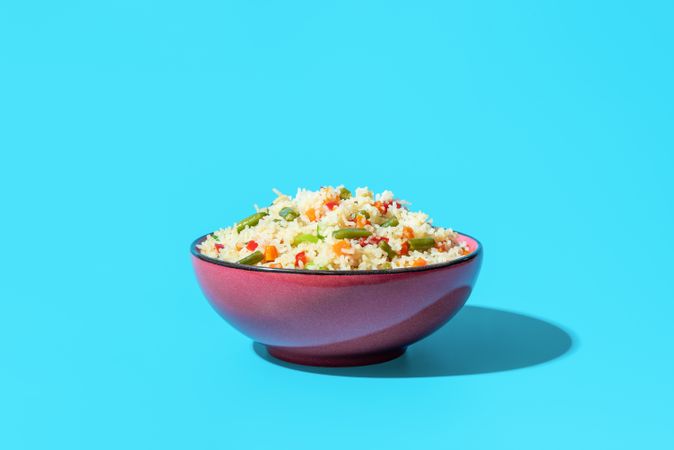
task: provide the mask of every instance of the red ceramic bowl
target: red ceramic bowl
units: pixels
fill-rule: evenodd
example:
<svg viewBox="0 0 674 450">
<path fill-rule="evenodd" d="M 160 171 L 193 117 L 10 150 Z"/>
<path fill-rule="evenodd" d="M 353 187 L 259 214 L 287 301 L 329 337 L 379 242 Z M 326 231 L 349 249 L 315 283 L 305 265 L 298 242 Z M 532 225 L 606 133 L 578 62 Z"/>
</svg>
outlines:
<svg viewBox="0 0 674 450">
<path fill-rule="evenodd" d="M 351 366 L 382 362 L 402 355 L 407 346 L 427 336 L 447 322 L 464 305 L 476 281 L 482 261 L 482 247 L 478 241 L 463 234 L 471 250 L 469 254 L 450 262 L 415 268 L 368 271 L 333 271 L 274 269 L 229 263 L 201 255 L 196 247 L 206 236 L 196 239 L 191 246 L 192 260 L 199 284 L 210 303 L 221 316 L 245 335 L 266 346 L 272 356 L 297 364 L 328 366 Z"/>
</svg>

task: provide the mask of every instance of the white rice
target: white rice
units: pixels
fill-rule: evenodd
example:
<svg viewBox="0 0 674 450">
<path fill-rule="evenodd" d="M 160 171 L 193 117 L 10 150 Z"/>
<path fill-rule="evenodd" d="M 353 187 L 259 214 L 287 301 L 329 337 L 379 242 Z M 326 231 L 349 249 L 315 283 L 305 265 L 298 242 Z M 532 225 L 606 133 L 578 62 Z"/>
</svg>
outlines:
<svg viewBox="0 0 674 450">
<path fill-rule="evenodd" d="M 211 233 L 198 247 L 201 253 L 209 257 L 231 262 L 237 262 L 257 252 L 268 257 L 254 265 L 275 268 L 319 270 L 368 270 L 410 267 L 448 262 L 469 253 L 468 245 L 451 229 L 432 226 L 428 216 L 422 212 L 410 212 L 407 208 L 408 202 L 395 199 L 391 190 L 375 195 L 367 188 L 357 188 L 353 197 L 340 199 L 340 193 L 344 192 L 344 186 L 332 187 L 323 187 L 318 191 L 299 189 L 294 199 L 274 189 L 277 198 L 266 208 L 254 207 L 257 212 L 267 213 L 257 224 L 237 231 L 237 224 Z M 370 232 L 371 236 L 361 239 L 336 239 L 332 232 L 345 228 L 356 228 Z M 404 248 L 410 246 L 410 239 L 431 238 L 436 242 L 434 246 L 423 251 Z M 283 208 L 290 208 L 299 215 L 296 219 L 288 221 L 278 215 Z M 303 242 L 292 245 L 298 235 L 313 235 L 312 239 L 318 242 Z M 386 240 L 395 256 L 379 247 L 381 240 Z M 395 217 L 399 223 L 395 226 L 381 227 L 384 222 Z"/>
</svg>

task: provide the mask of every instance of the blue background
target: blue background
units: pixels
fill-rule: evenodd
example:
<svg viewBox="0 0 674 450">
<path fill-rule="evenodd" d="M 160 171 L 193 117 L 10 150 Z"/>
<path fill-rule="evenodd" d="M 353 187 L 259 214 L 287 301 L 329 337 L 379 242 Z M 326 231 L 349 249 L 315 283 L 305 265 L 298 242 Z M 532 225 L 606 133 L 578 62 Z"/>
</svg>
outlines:
<svg viewBox="0 0 674 450">
<path fill-rule="evenodd" d="M 2 192 L 0 314 L 0 449 L 341 448 L 665 449 L 674 447 L 673 269 L 674 16 L 671 2 L 556 1 L 548 2 L 195 2 L 124 1 L 2 2 L 0 9 L 0 188 Z M 403 359 L 369 369 L 303 370 L 270 362 L 211 310 L 195 282 L 187 252 L 191 239 L 250 214 L 253 204 L 270 202 L 272 186 L 285 191 L 336 183 L 392 190 L 444 224 L 477 236 L 487 249 L 482 274 L 467 308 L 441 332 L 412 348 Z"/>
</svg>

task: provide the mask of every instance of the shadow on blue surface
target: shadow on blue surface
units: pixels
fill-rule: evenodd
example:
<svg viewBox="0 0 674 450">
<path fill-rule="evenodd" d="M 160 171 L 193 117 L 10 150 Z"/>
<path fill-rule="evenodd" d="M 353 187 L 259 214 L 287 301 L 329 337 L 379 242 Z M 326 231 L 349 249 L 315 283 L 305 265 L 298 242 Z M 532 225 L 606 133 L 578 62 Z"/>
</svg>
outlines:
<svg viewBox="0 0 674 450">
<path fill-rule="evenodd" d="M 545 321 L 524 315 L 491 308 L 466 306 L 446 325 L 432 335 L 410 347 L 405 355 L 395 360 L 375 365 L 357 367 L 337 368 L 303 366 L 285 362 L 270 356 L 262 344 L 253 343 L 254 351 L 262 358 L 275 364 L 296 370 L 321 374 L 358 377 L 402 378 L 407 377 L 430 377 L 477 374 L 504 371 L 533 366 L 553 360 L 567 353 L 573 345 L 572 337 L 559 327 Z"/>
</svg>

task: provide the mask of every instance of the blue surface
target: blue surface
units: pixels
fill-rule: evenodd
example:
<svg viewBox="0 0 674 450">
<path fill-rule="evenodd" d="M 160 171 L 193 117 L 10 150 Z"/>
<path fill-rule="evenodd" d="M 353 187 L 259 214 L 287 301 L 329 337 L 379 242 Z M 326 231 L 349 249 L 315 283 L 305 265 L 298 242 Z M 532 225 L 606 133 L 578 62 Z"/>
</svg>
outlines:
<svg viewBox="0 0 674 450">
<path fill-rule="evenodd" d="M 673 263 L 674 73 L 672 2 L 416 2 L 303 2 L 2 2 L 0 9 L 0 185 L 2 189 L 0 315 L 0 449 L 161 449 L 186 448 L 307 449 L 326 448 L 597 449 L 674 448 L 672 405 L 674 401 Z M 341 183 L 391 189 L 444 224 L 480 237 L 486 249 L 483 272 L 467 309 L 438 334 L 410 349 L 405 358 L 382 366 L 341 371 L 299 370 L 270 362 L 210 309 L 194 279 L 186 248 L 192 239 L 250 213 L 252 204 L 270 202 L 272 186 L 285 191 Z"/>
</svg>

